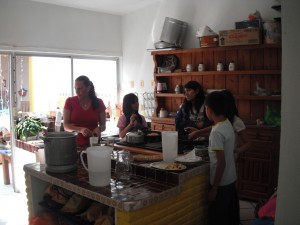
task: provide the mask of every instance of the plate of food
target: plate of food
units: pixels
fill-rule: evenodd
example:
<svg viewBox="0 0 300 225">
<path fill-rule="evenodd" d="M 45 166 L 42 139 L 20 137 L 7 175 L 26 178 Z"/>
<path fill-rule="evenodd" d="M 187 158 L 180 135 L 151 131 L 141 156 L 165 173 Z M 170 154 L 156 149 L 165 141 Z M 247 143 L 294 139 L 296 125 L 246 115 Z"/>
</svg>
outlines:
<svg viewBox="0 0 300 225">
<path fill-rule="evenodd" d="M 154 162 L 150 164 L 151 167 L 164 170 L 174 171 L 178 171 L 185 170 L 187 167 L 184 165 L 180 163 L 176 162 L 172 163 L 164 162 L 165 161 L 161 161 L 159 162 Z"/>
</svg>

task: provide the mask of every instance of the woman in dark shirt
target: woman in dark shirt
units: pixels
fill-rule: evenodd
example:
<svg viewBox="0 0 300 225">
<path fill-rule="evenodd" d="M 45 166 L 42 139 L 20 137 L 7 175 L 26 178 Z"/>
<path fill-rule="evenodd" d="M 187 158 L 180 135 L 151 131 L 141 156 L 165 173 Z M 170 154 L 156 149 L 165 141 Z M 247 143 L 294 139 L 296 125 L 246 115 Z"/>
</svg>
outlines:
<svg viewBox="0 0 300 225">
<path fill-rule="evenodd" d="M 181 138 L 188 138 L 188 134 L 193 131 L 201 129 L 211 125 L 211 120 L 210 122 L 205 113 L 204 103 L 205 95 L 202 86 L 196 81 L 190 81 L 184 85 L 185 99 L 179 110 L 176 115 L 175 122 L 176 130 L 178 131 Z"/>
</svg>

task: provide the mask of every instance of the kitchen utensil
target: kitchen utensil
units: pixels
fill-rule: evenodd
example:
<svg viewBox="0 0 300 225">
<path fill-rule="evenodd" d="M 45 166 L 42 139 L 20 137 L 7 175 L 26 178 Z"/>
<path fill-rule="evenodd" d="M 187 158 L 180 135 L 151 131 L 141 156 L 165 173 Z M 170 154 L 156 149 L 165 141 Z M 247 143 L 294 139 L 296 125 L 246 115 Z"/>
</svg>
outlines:
<svg viewBox="0 0 300 225">
<path fill-rule="evenodd" d="M 76 165 L 77 157 L 76 140 L 77 132 L 49 132 L 43 137 L 40 138 L 44 140 L 45 148 L 45 157 L 46 171 L 56 173 L 63 173 L 73 171 L 78 167 Z"/>
<path fill-rule="evenodd" d="M 134 144 L 136 143 L 140 143 L 144 142 L 144 134 L 141 132 L 129 132 L 125 134 L 126 138 L 126 142 Z"/>
<path fill-rule="evenodd" d="M 188 24 L 186 22 L 175 19 L 168 17 L 166 17 L 164 23 L 162 31 L 160 38 L 161 41 L 175 45 L 175 46 L 180 48 L 182 47 L 183 41 Z"/>
<path fill-rule="evenodd" d="M 86 151 L 82 151 L 80 154 L 80 158 L 83 166 L 88 172 L 89 176 L 89 183 L 93 186 L 106 186 L 110 184 L 111 174 L 111 158 L 112 148 L 105 146 L 94 146 L 86 148 Z M 88 167 L 87 167 L 83 158 L 84 153 L 85 154 L 87 155 L 87 161 Z"/>
<path fill-rule="evenodd" d="M 177 156 L 178 152 L 178 132 L 176 131 L 162 131 L 162 143 L 163 161 L 166 162 L 170 163 L 174 162 Z"/>
<path fill-rule="evenodd" d="M 154 45 L 156 49 L 157 49 L 172 48 L 177 47 L 173 44 L 162 41 L 159 41 L 154 44 Z"/>
<path fill-rule="evenodd" d="M 115 169 L 115 175 L 117 180 L 129 180 L 132 172 L 131 161 L 131 156 L 129 151 L 118 151 L 117 153 L 117 157 Z"/>
</svg>

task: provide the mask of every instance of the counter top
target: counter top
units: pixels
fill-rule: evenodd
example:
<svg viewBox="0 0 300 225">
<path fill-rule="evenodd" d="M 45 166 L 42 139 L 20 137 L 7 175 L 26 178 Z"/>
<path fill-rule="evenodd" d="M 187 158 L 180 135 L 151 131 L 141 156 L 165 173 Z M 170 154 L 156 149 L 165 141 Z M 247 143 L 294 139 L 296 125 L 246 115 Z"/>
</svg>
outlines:
<svg viewBox="0 0 300 225">
<path fill-rule="evenodd" d="M 112 159 L 112 172 L 110 185 L 103 187 L 95 187 L 90 185 L 88 181 L 88 173 L 79 163 L 77 170 L 71 173 L 59 174 L 55 174 L 46 172 L 44 164 L 36 163 L 24 165 L 24 171 L 31 176 L 35 177 L 48 183 L 56 185 L 91 199 L 123 211 L 133 211 L 152 205 L 172 196 L 179 194 L 182 190 L 183 184 L 189 179 L 197 175 L 209 173 L 209 164 L 205 162 L 201 162 L 193 166 L 188 166 L 186 170 L 178 172 L 173 172 L 157 169 L 150 167 L 150 163 L 133 163 L 132 166 L 133 174 L 129 181 L 118 181 L 115 179 L 114 170 L 115 161 Z"/>
<path fill-rule="evenodd" d="M 145 149 L 138 147 L 131 146 L 127 146 L 115 144 L 114 147 L 114 149 L 121 150 L 125 150 L 135 153 L 149 155 L 158 155 L 162 156 L 162 152 L 151 150 Z"/>
<path fill-rule="evenodd" d="M 16 147 L 21 148 L 27 151 L 32 152 L 33 152 L 33 153 L 38 151 L 38 149 L 44 148 L 44 142 L 43 140 L 39 140 L 27 141 L 27 142 L 20 140 L 16 140 Z"/>
</svg>

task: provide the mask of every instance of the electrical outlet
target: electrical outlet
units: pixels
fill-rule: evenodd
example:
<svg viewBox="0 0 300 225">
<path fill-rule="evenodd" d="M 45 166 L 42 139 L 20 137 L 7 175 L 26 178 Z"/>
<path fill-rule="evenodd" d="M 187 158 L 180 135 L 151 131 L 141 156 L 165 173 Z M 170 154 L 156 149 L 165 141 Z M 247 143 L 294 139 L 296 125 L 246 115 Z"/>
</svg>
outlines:
<svg viewBox="0 0 300 225">
<path fill-rule="evenodd" d="M 151 80 L 151 87 L 154 88 L 155 86 L 155 81 L 153 80 Z"/>
<path fill-rule="evenodd" d="M 143 105 L 142 103 L 140 107 L 141 111 L 144 111 L 145 109 L 144 103 Z"/>
<path fill-rule="evenodd" d="M 134 81 L 132 81 L 134 80 L 130 81 L 130 87 L 133 88 L 134 88 Z"/>
<path fill-rule="evenodd" d="M 140 88 L 143 88 L 144 86 L 144 80 L 140 80 Z"/>
</svg>

